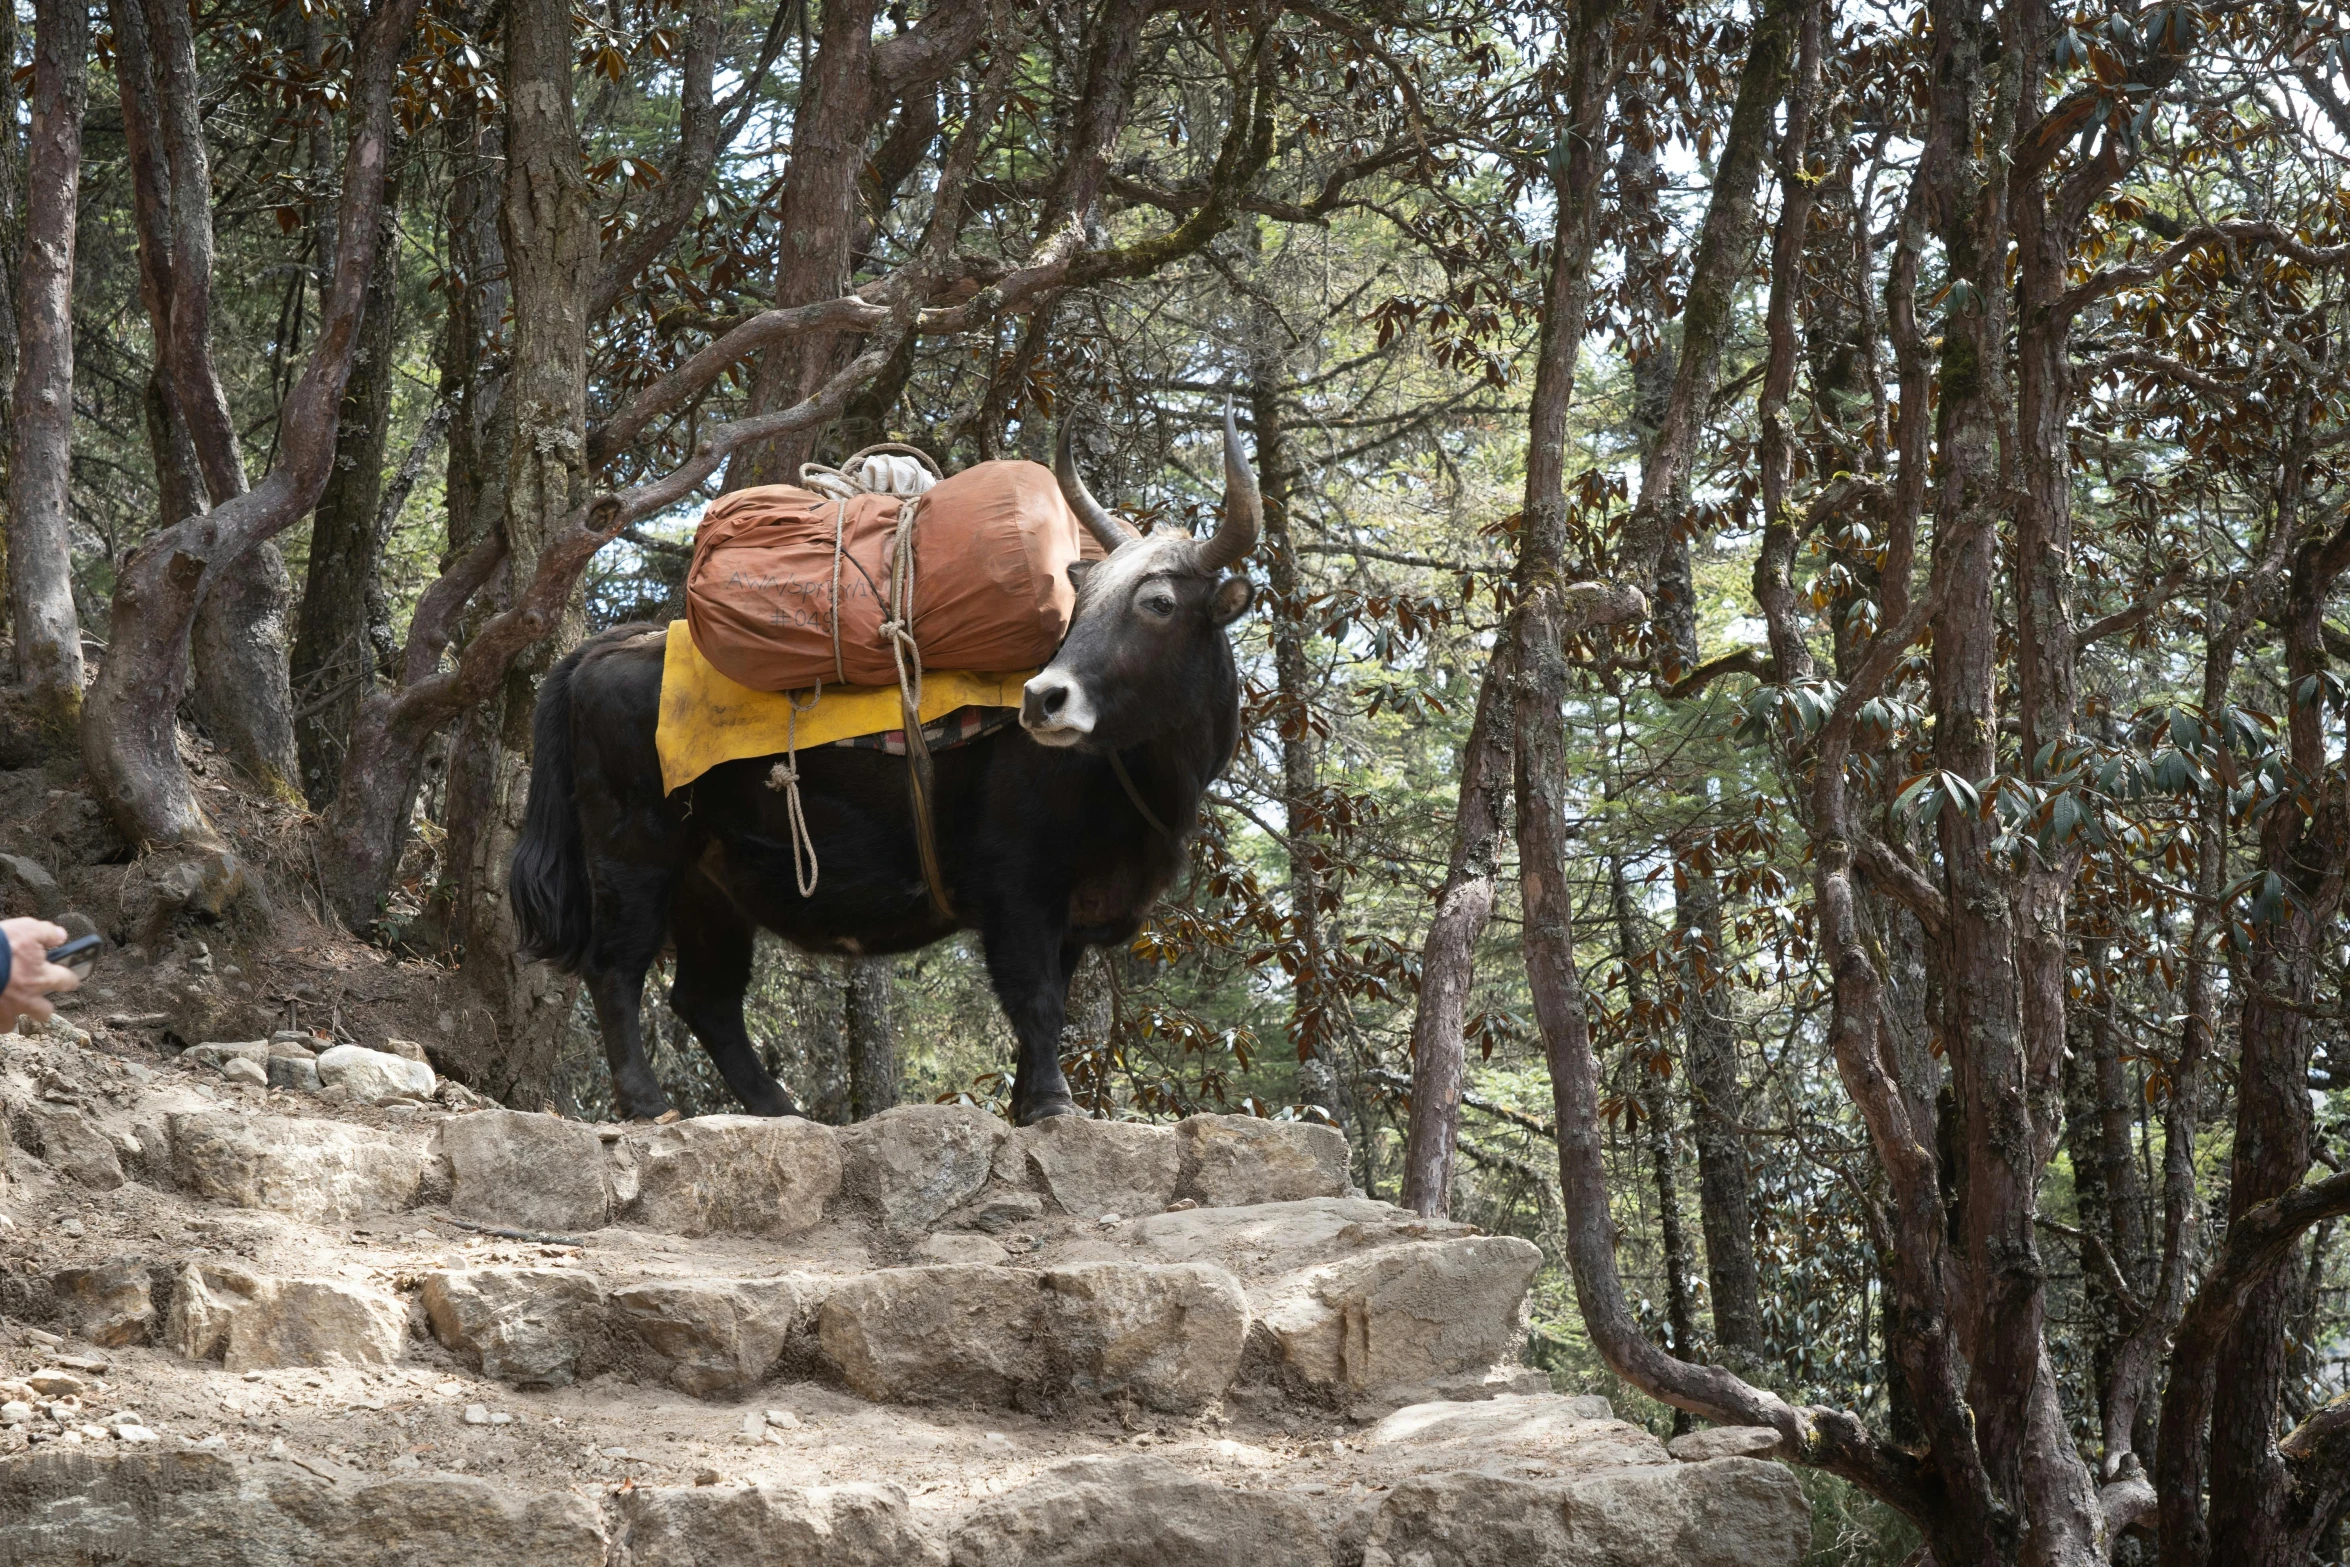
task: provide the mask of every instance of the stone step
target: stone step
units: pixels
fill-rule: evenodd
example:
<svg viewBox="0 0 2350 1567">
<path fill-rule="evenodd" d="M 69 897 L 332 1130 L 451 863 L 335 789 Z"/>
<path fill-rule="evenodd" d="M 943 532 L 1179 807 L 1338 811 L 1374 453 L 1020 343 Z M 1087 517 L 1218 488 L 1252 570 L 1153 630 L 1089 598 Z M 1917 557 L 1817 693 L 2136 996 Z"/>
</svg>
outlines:
<svg viewBox="0 0 2350 1567">
<path fill-rule="evenodd" d="M 607 1288 L 560 1269 L 496 1268 L 435 1272 L 422 1278 L 422 1296 L 435 1339 L 493 1378 L 519 1386 L 554 1385 L 613 1371 L 704 1397 L 739 1395 L 778 1375 L 815 1375 L 876 1402 L 1040 1407 L 1067 1395 L 1133 1400 L 1149 1408 L 1190 1413 L 1216 1403 L 1239 1382 L 1305 1394 L 1356 1413 L 1408 1403 L 1433 1391 L 1515 1386 L 1524 1376 L 1506 1368 L 1522 1344 L 1521 1302 L 1540 1258 L 1514 1239 L 1419 1242 L 1345 1266 L 1312 1270 L 1278 1290 L 1274 1312 L 1257 1316 L 1240 1281 L 1215 1264 L 1100 1261 L 1046 1269 L 941 1264 L 852 1275 L 652 1281 Z"/>
<path fill-rule="evenodd" d="M 780 1376 L 816 1377 L 875 1402 L 1040 1408 L 1070 1397 L 1128 1401 L 1184 1414 L 1213 1406 L 1236 1388 L 1286 1392 L 1362 1415 L 1443 1393 L 1510 1388 L 1533 1374 L 1510 1368 L 1522 1343 L 1522 1304 L 1540 1254 L 1518 1239 L 1474 1236 L 1403 1241 L 1263 1279 L 1253 1289 L 1217 1261 L 1154 1260 L 1142 1235 L 1134 1256 L 1037 1267 L 951 1263 L 842 1273 L 646 1276 L 568 1257 L 532 1264 L 431 1268 L 381 1283 L 334 1276 L 280 1276 L 212 1257 L 159 1265 L 130 1257 L 54 1270 L 45 1320 L 94 1344 L 119 1347 L 154 1339 L 178 1355 L 240 1372 L 292 1367 L 395 1365 L 410 1348 L 412 1297 L 433 1339 L 488 1377 L 515 1387 L 559 1386 L 601 1376 L 671 1387 L 700 1398 L 736 1397 Z M 1312 1202 L 1289 1205 L 1303 1227 L 1327 1216 Z"/>
<path fill-rule="evenodd" d="M 1485 1567 L 1485 1563 L 1572 1567 L 1670 1561 L 1681 1567 L 1794 1567 L 1810 1542 L 1803 1491 L 1782 1465 L 1748 1456 L 1677 1462 L 1647 1433 L 1607 1417 L 1604 1402 L 1544 1396 L 1401 1410 L 1357 1444 L 1337 1443 L 1321 1457 L 1291 1456 L 1226 1440 L 1031 1461 L 1003 1442 L 1015 1480 L 947 1498 L 880 1480 L 806 1485 L 702 1475 L 700 1484 L 529 1485 L 455 1473 L 378 1474 L 301 1454 L 252 1458 L 170 1437 L 145 1446 L 52 1444 L 0 1462 L 0 1558 L 18 1567 L 76 1567 L 94 1561 L 239 1567 L 330 1561 L 350 1567 L 495 1560 L 513 1567 L 722 1567 L 771 1562 L 847 1567 L 1107 1567 L 1178 1562 L 1186 1567 Z"/>
<path fill-rule="evenodd" d="M 1019 1130 L 973 1107 L 908 1105 L 844 1129 L 787 1117 L 709 1116 L 660 1125 L 603 1126 L 505 1110 L 372 1112 L 379 1125 L 315 1115 L 256 1114 L 239 1106 L 165 1111 L 142 1130 L 151 1176 L 212 1200 L 315 1222 L 341 1222 L 443 1200 L 456 1215 L 496 1225 L 558 1234 L 617 1225 L 691 1237 L 727 1235 L 786 1241 L 828 1222 L 861 1221 L 892 1235 L 922 1234 L 972 1203 L 1034 1201 L 1037 1212 L 1096 1220 L 1158 1213 L 1172 1206 L 1229 1207 L 1348 1195 L 1345 1142 L 1333 1128 L 1239 1116 L 1198 1115 L 1170 1126 L 1064 1117 Z M 79 1115 L 51 1115 L 67 1158 L 97 1158 L 108 1151 Z"/>
</svg>

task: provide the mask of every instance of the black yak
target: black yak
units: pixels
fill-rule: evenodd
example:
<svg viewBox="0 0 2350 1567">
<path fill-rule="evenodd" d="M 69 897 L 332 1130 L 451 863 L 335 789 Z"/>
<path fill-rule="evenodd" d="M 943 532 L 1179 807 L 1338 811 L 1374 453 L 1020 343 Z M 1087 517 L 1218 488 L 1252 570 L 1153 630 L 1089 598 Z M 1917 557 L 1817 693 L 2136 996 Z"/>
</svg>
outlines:
<svg viewBox="0 0 2350 1567">
<path fill-rule="evenodd" d="M 1227 628 L 1251 607 L 1253 586 L 1229 569 L 1255 548 L 1262 502 L 1227 413 L 1225 517 L 1211 538 L 1137 532 L 1103 509 L 1076 475 L 1064 426 L 1055 462 L 1062 493 L 1109 558 L 1071 568 L 1078 592 L 1070 629 L 1049 665 L 1027 684 L 1019 722 L 934 754 L 931 798 L 940 875 L 952 913 L 941 913 L 921 868 L 906 760 L 879 750 L 831 746 L 798 753 L 799 791 L 821 870 L 812 896 L 798 894 L 785 795 L 769 784 L 777 756 L 728 762 L 668 796 L 654 742 L 665 642 L 661 626 L 625 625 L 594 636 L 553 668 L 538 696 L 527 820 L 510 868 L 509 890 L 527 950 L 584 979 L 594 1003 L 621 1114 L 650 1119 L 669 1107 L 643 1052 L 640 1006 L 645 974 L 666 945 L 677 956 L 671 1000 L 746 1110 L 769 1116 L 796 1113 L 795 1100 L 760 1064 L 742 1018 L 756 929 L 764 927 L 815 953 L 884 954 L 916 949 L 965 928 L 980 932 L 993 988 L 1019 1040 L 1012 1108 L 1021 1125 L 1076 1109 L 1057 1058 L 1069 982 L 1085 948 L 1128 941 L 1181 866 L 1201 795 L 1237 752 L 1240 685 Z"/>
</svg>

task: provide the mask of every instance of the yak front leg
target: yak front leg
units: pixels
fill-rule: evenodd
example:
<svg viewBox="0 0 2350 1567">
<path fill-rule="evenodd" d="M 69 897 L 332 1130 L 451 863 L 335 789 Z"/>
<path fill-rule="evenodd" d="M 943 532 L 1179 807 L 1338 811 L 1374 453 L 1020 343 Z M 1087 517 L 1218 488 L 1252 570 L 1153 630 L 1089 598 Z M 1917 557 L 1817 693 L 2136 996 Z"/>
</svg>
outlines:
<svg viewBox="0 0 2350 1567">
<path fill-rule="evenodd" d="M 1059 1056 L 1068 987 L 1080 949 L 1064 945 L 1062 929 L 1032 919 L 991 924 L 982 931 L 989 971 L 995 993 L 1019 1042 L 1012 1102 L 1014 1123 L 1025 1126 L 1057 1115 L 1074 1114 L 1078 1109 L 1062 1072 Z"/>
</svg>

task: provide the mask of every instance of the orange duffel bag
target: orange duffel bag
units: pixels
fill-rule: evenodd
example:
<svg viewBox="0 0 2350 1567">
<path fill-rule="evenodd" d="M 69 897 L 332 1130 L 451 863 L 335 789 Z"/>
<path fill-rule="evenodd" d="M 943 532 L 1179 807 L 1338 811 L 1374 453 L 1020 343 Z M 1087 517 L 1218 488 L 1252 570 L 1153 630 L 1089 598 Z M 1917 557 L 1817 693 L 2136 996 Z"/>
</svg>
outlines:
<svg viewBox="0 0 2350 1567">
<path fill-rule="evenodd" d="M 1050 470 L 1031 461 L 982 462 L 937 483 L 916 498 L 867 492 L 837 499 L 794 485 L 761 486 L 728 493 L 709 505 L 699 525 L 686 583 L 687 617 L 695 644 L 712 667 L 744 686 L 774 692 L 823 685 L 895 686 L 900 673 L 885 626 L 892 589 L 893 554 L 901 523 L 911 529 L 912 629 L 923 667 L 994 672 L 1037 668 L 1049 661 L 1066 632 L 1075 597 L 1067 568 L 1078 559 L 1102 557 L 1061 494 Z"/>
</svg>

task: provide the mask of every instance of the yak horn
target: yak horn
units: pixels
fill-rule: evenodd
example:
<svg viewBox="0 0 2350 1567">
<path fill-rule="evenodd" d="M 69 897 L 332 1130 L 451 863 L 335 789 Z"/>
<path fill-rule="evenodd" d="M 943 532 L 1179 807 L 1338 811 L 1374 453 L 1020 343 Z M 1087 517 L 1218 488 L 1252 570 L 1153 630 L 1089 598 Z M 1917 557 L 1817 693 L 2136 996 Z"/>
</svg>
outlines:
<svg viewBox="0 0 2350 1567">
<path fill-rule="evenodd" d="M 1253 551 L 1261 533 L 1263 514 L 1262 502 L 1256 478 L 1243 453 L 1232 405 L 1228 403 L 1225 412 L 1224 450 L 1226 477 L 1226 515 L 1220 527 L 1200 548 L 1199 563 L 1205 570 L 1218 571 L 1241 560 Z"/>
<path fill-rule="evenodd" d="M 1113 553 L 1123 545 L 1140 538 L 1140 533 L 1108 511 L 1092 495 L 1077 471 L 1072 448 L 1072 438 L 1076 420 L 1073 414 L 1062 422 L 1056 440 L 1054 471 L 1062 494 L 1080 521 L 1105 550 Z"/>
</svg>

